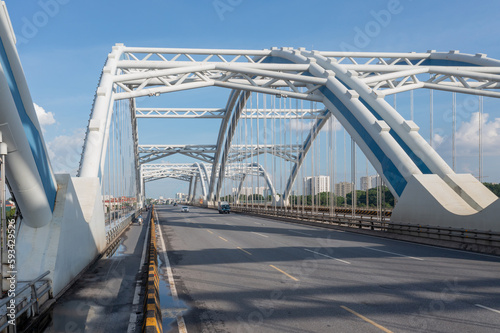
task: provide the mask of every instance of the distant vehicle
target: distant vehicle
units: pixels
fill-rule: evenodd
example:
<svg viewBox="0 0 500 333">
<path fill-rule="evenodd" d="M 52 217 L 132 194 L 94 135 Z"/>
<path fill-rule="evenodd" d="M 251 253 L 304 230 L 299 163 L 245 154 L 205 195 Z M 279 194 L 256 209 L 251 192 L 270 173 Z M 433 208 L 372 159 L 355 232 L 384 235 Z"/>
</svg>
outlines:
<svg viewBox="0 0 500 333">
<path fill-rule="evenodd" d="M 228 202 L 223 201 L 218 203 L 218 210 L 219 214 L 229 214 L 230 212 L 230 206 Z"/>
<path fill-rule="evenodd" d="M 189 212 L 189 207 L 188 206 L 184 206 L 181 208 L 181 212 Z"/>
<path fill-rule="evenodd" d="M 137 217 L 137 221 L 139 225 L 142 225 L 143 219 L 142 215 L 140 215 Z"/>
<path fill-rule="evenodd" d="M 175 202 L 174 201 L 173 206 L 177 206 L 177 203 Z"/>
</svg>

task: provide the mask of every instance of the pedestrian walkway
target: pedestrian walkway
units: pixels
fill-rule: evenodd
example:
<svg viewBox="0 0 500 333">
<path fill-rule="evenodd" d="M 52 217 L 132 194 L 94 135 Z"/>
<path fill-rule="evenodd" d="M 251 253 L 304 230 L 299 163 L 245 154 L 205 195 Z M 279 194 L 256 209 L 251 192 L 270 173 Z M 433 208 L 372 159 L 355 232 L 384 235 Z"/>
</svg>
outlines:
<svg viewBox="0 0 500 333">
<path fill-rule="evenodd" d="M 142 311 L 142 298 L 140 294 L 140 281 L 144 273 L 142 269 L 145 247 L 145 240 L 147 236 L 148 223 L 139 224 L 135 223 L 127 227 L 116 250 L 110 257 L 102 258 L 92 265 L 78 280 L 56 303 L 51 312 L 52 321 L 44 332 L 48 333 L 57 332 L 122 332 L 133 331 L 137 323 L 136 332 L 140 330 L 142 315 L 137 313 Z"/>
</svg>

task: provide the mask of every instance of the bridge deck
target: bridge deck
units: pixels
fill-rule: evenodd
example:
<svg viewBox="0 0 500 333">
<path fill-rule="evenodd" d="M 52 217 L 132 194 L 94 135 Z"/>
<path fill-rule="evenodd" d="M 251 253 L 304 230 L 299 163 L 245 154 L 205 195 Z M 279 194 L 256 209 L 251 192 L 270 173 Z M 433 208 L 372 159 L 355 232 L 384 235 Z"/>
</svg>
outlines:
<svg viewBox="0 0 500 333">
<path fill-rule="evenodd" d="M 159 206 L 157 210 L 160 226 L 168 248 L 168 256 L 171 263 L 179 296 L 192 309 L 183 316 L 189 332 L 325 332 L 329 331 L 356 332 L 406 331 L 459 332 L 467 331 L 498 332 L 500 321 L 496 312 L 500 307 L 498 276 L 500 269 L 500 258 L 320 228 L 291 224 L 239 214 L 219 215 L 217 211 L 192 207 L 190 213 L 181 213 L 178 207 Z"/>
</svg>

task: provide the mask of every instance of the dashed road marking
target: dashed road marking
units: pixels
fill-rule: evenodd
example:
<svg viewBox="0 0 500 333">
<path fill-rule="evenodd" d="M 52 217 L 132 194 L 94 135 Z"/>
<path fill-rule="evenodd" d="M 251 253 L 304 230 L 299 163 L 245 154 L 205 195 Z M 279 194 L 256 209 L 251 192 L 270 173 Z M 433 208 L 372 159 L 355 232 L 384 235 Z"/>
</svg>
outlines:
<svg viewBox="0 0 500 333">
<path fill-rule="evenodd" d="M 369 323 L 383 331 L 387 333 L 393 333 L 393 332 L 386 328 L 380 325 L 364 316 L 345 306 L 340 306 L 340 307 L 349 312 L 355 315 L 365 321 Z"/>
<path fill-rule="evenodd" d="M 309 252 L 314 253 L 321 256 L 336 260 L 337 261 L 348 264 L 352 264 L 350 262 L 343 260 L 324 254 L 314 251 L 308 249 L 304 249 L 304 250 Z"/>
<path fill-rule="evenodd" d="M 261 234 L 261 233 L 254 232 L 250 232 L 256 234 L 263 237 L 268 238 L 269 236 Z"/>
<path fill-rule="evenodd" d="M 275 269 L 295 281 L 299 281 L 299 280 L 286 272 L 280 269 L 273 265 L 268 265 L 271 267 Z"/>
<path fill-rule="evenodd" d="M 240 247 L 237 247 L 238 249 L 248 254 L 248 255 L 252 255 L 250 252 L 245 250 Z"/>
<path fill-rule="evenodd" d="M 367 249 L 380 252 L 396 255 L 398 256 L 405 257 L 421 261 L 422 261 L 425 259 L 409 256 L 404 255 L 392 252 L 381 250 L 369 247 L 365 247 L 363 248 Z"/>
<path fill-rule="evenodd" d="M 500 314 L 500 311 L 498 310 L 493 309 L 480 304 L 475 304 L 475 306 L 491 311 L 496 313 Z"/>
</svg>

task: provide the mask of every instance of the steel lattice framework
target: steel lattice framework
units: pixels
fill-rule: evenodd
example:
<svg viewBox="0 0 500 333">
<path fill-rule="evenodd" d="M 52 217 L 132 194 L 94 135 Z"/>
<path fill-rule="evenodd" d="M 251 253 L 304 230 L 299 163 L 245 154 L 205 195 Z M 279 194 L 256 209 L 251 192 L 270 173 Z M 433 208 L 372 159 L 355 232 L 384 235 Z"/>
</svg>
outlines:
<svg viewBox="0 0 500 333">
<path fill-rule="evenodd" d="M 192 164 L 186 163 L 172 163 L 150 164 L 142 164 L 141 169 L 141 175 L 143 183 L 166 178 L 171 178 L 183 181 L 190 182 L 189 197 L 189 202 L 195 198 L 196 190 L 196 183 L 200 182 L 203 200 L 206 200 L 208 194 L 207 190 L 208 186 L 208 175 L 212 168 L 212 164 L 204 163 L 196 163 Z M 276 191 L 269 175 L 262 166 L 256 163 L 233 163 L 226 171 L 225 178 L 237 181 L 239 184 L 236 194 L 239 198 L 244 181 L 247 176 L 256 176 L 263 177 L 272 196 L 276 198 Z"/>
<path fill-rule="evenodd" d="M 107 114 L 112 111 L 112 101 L 208 87 L 218 87 L 231 89 L 225 108 L 135 108 L 134 116 L 138 118 L 208 118 L 222 119 L 216 143 L 209 145 L 167 145 L 137 146 L 141 164 L 174 154 L 182 154 L 212 165 L 207 175 L 207 198 L 217 200 L 221 192 L 223 180 L 231 163 L 243 161 L 251 154 L 271 153 L 294 164 L 282 195 L 283 201 L 287 201 L 304 160 L 313 142 L 330 117 L 334 115 L 354 140 L 386 183 L 396 198 L 400 197 L 412 178 L 422 175 L 435 175 L 447 186 L 461 196 L 467 206 L 476 212 L 492 203 L 490 198 L 484 200 L 471 194 L 464 195 L 453 171 L 418 132 L 419 128 L 414 122 L 404 119 L 384 98 L 392 94 L 423 88 L 500 98 L 500 61 L 488 58 L 484 54 L 468 55 L 457 51 L 413 53 L 341 52 L 326 52 L 287 48 L 276 48 L 261 50 L 241 50 L 138 48 L 117 44 L 108 58 L 98 90 L 88 130 L 80 171 L 81 175 L 97 175 L 102 165 Z M 298 147 L 254 147 L 241 149 L 233 144 L 236 128 L 241 119 L 260 118 L 313 119 L 312 131 Z M 272 110 L 246 108 L 251 93 L 255 92 L 322 103 L 325 109 L 316 109 L 301 113 L 294 109 Z"/>
</svg>

